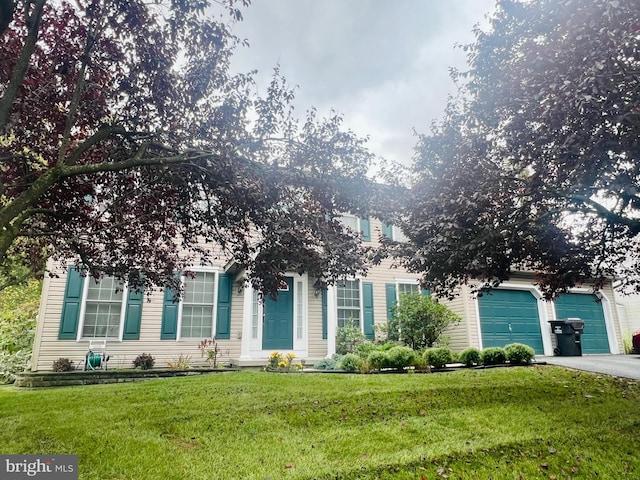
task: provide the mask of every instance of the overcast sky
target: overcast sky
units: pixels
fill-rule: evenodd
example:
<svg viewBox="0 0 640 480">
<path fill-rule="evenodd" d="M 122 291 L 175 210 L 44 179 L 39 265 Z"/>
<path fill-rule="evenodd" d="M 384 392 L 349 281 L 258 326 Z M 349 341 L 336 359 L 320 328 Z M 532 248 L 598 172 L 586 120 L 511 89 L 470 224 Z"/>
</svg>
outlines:
<svg viewBox="0 0 640 480">
<path fill-rule="evenodd" d="M 250 48 L 240 48 L 235 54 L 234 69 L 245 72 L 255 68 L 259 71 L 257 79 L 260 93 L 264 93 L 274 67 L 277 63 L 289 84 L 298 86 L 295 105 L 302 112 L 314 105 L 323 116 L 332 108 L 344 115 L 345 125 L 362 136 L 370 135 L 369 148 L 376 154 L 409 165 L 416 139 L 412 132 L 427 133 L 433 119 L 441 117 L 448 94 L 455 93 L 455 87 L 449 76 L 449 67 L 465 67 L 465 54 L 454 45 L 473 41 L 472 30 L 475 24 L 485 22 L 485 14 L 493 10 L 495 0 L 252 0 L 252 5 L 243 11 L 244 19 L 233 29 L 237 36 L 249 40 Z"/>
</svg>

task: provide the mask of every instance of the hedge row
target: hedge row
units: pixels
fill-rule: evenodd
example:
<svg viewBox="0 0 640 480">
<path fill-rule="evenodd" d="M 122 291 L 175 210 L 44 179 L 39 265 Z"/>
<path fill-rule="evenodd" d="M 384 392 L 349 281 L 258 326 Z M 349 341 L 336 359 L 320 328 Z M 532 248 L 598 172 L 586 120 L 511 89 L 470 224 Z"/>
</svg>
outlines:
<svg viewBox="0 0 640 480">
<path fill-rule="evenodd" d="M 354 372 L 369 373 L 374 371 L 389 370 L 403 370 L 411 368 L 421 371 L 428 371 L 432 368 L 440 369 L 451 363 L 459 362 L 469 367 L 476 365 L 494 365 L 507 363 L 521 365 L 530 364 L 534 356 L 534 350 L 527 345 L 516 343 L 510 344 L 503 348 L 495 347 L 486 348 L 482 351 L 473 347 L 468 348 L 457 354 L 447 347 L 431 348 L 418 352 L 408 347 L 390 343 L 378 345 L 368 341 L 357 346 L 356 353 L 349 353 L 345 355 L 336 355 L 317 364 L 314 368 L 329 370 L 337 369 Z"/>
</svg>

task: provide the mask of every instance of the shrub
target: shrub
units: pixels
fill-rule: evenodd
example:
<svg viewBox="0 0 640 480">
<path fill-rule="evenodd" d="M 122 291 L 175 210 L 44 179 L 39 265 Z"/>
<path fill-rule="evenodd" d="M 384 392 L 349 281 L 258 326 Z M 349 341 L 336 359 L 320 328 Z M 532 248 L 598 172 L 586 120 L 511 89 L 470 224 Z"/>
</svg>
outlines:
<svg viewBox="0 0 640 480">
<path fill-rule="evenodd" d="M 342 360 L 343 356 L 339 354 L 334 354 L 332 357 L 324 359 L 314 365 L 314 369 L 325 370 L 336 370 L 338 363 Z"/>
<path fill-rule="evenodd" d="M 414 349 L 434 346 L 445 330 L 460 321 L 460 317 L 444 305 L 437 302 L 430 296 L 416 292 L 401 295 L 399 304 L 392 309 L 393 314 L 389 324 L 389 340 L 399 340 Z"/>
<path fill-rule="evenodd" d="M 445 367 L 447 363 L 451 363 L 454 359 L 452 351 L 447 347 L 440 347 L 438 348 L 432 348 L 425 350 L 423 355 L 426 363 L 434 368 L 441 368 Z"/>
<path fill-rule="evenodd" d="M 506 358 L 510 363 L 515 364 L 524 365 L 529 364 L 535 355 L 535 351 L 530 347 L 524 344 L 518 343 L 513 343 L 505 346 L 504 350 Z"/>
<path fill-rule="evenodd" d="M 351 372 L 355 372 L 359 370 L 359 364 L 361 360 L 359 356 L 350 352 L 349 354 L 344 355 L 339 364 L 339 368 L 346 371 Z"/>
<path fill-rule="evenodd" d="M 52 367 L 53 371 L 58 372 L 64 372 L 73 371 L 74 369 L 73 361 L 67 358 L 59 358 L 54 361 Z"/>
<path fill-rule="evenodd" d="M 389 357 L 387 351 L 377 350 L 373 350 L 367 358 L 370 368 L 376 370 L 380 370 L 389 366 Z"/>
<path fill-rule="evenodd" d="M 390 368 L 398 369 L 399 370 L 412 365 L 415 357 L 415 352 L 410 348 L 406 346 L 396 346 L 387 351 L 388 360 L 388 364 Z"/>
<path fill-rule="evenodd" d="M 503 349 L 499 347 L 490 347 L 483 350 L 481 354 L 481 360 L 483 365 L 493 365 L 505 363 L 506 359 L 505 353 Z"/>
<path fill-rule="evenodd" d="M 368 358 L 369 354 L 379 348 L 377 345 L 369 341 L 364 342 L 357 345 L 355 353 L 357 353 L 362 359 Z"/>
<path fill-rule="evenodd" d="M 134 368 L 139 368 L 145 370 L 151 369 L 154 365 L 155 361 L 154 357 L 149 354 L 143 353 L 135 358 L 133 362 Z"/>
<path fill-rule="evenodd" d="M 431 371 L 431 367 L 427 361 L 426 360 L 423 354 L 418 354 L 416 353 L 413 364 L 416 370 L 416 371 L 425 372 L 429 372 Z"/>
<path fill-rule="evenodd" d="M 461 352 L 458 356 L 459 361 L 464 364 L 468 367 L 475 365 L 479 365 L 481 362 L 481 354 L 480 350 L 474 347 L 469 347 Z"/>
<path fill-rule="evenodd" d="M 15 379 L 17 373 L 28 370 L 31 364 L 32 350 L 36 327 L 36 318 L 39 306 L 41 287 L 42 281 L 30 280 L 24 284 L 8 287 L 0 292 L 0 383 L 12 383 Z"/>
<path fill-rule="evenodd" d="M 365 338 L 360 329 L 360 326 L 356 324 L 355 320 L 352 318 L 345 322 L 344 326 L 337 329 L 336 342 L 336 353 L 344 355 L 350 353 L 354 353 L 358 345 L 365 342 Z"/>
<path fill-rule="evenodd" d="M 26 350 L 21 350 L 14 352 L 8 352 L 0 351 L 0 383 L 14 383 L 17 374 L 26 370 L 30 367 L 32 353 L 30 348 Z"/>
</svg>

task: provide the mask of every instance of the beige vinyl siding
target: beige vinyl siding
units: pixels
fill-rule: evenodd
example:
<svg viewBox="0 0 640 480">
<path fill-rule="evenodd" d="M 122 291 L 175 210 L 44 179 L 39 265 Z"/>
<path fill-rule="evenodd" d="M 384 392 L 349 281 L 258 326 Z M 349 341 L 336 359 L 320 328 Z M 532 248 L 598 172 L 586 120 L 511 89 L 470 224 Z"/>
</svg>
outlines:
<svg viewBox="0 0 640 480">
<path fill-rule="evenodd" d="M 308 359 L 310 363 L 314 363 L 326 357 L 327 355 L 327 340 L 322 338 L 322 298 L 320 293 L 316 296 L 313 286 L 313 280 L 309 278 L 308 299 L 308 317 L 307 321 L 308 337 Z"/>
<path fill-rule="evenodd" d="M 619 317 L 622 333 L 628 335 L 640 330 L 640 294 L 625 295 L 619 294 L 617 296 L 617 312 Z"/>
<path fill-rule="evenodd" d="M 167 368 L 167 362 L 178 358 L 181 354 L 190 355 L 194 365 L 204 365 L 206 360 L 201 357 L 197 339 L 179 340 L 160 340 L 164 291 L 154 291 L 143 301 L 139 340 L 108 341 L 107 351 L 111 358 L 108 364 L 108 368 L 130 368 L 136 356 L 142 353 L 148 353 L 154 356 L 156 368 Z M 63 357 L 70 358 L 76 364 L 81 364 L 88 350 L 89 340 L 59 340 L 58 335 L 66 283 L 66 276 L 57 265 L 51 264 L 51 268 L 59 274 L 59 278 L 49 278 L 42 294 L 47 296 L 42 303 L 35 344 L 32 370 L 50 370 L 54 360 Z M 240 341 L 242 325 L 242 295 L 234 288 L 232 294 L 231 319 L 231 330 L 230 339 L 217 341 L 221 351 L 220 360 L 224 362 L 240 356 Z"/>
<path fill-rule="evenodd" d="M 449 337 L 449 347 L 455 352 L 459 352 L 470 346 L 469 333 L 469 326 L 466 320 L 465 299 L 461 294 L 453 300 L 440 300 L 441 303 L 445 305 L 455 313 L 460 316 L 461 320 L 459 323 L 445 330 L 444 335 Z"/>
</svg>

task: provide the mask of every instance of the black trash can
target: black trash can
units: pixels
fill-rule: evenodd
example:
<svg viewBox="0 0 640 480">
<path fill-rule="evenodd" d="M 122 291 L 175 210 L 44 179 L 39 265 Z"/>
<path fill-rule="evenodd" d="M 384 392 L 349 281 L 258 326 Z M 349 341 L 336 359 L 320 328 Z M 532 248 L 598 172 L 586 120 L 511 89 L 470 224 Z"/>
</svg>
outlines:
<svg viewBox="0 0 640 480">
<path fill-rule="evenodd" d="M 581 335 L 584 330 L 584 321 L 578 318 L 568 318 L 566 319 L 550 320 L 551 328 L 552 332 L 556 335 L 557 345 L 554 350 L 554 354 L 560 356 L 582 356 L 581 339 Z"/>
</svg>

